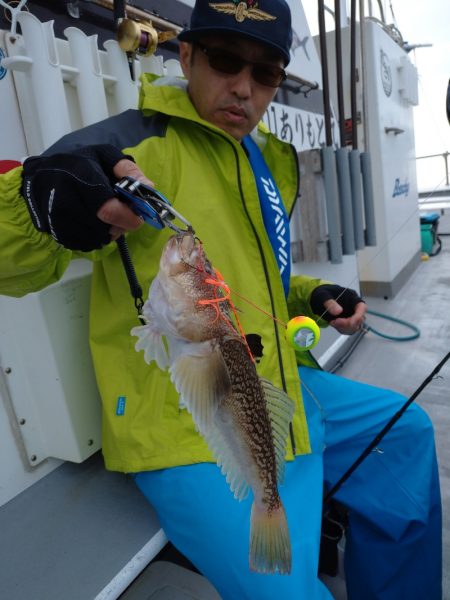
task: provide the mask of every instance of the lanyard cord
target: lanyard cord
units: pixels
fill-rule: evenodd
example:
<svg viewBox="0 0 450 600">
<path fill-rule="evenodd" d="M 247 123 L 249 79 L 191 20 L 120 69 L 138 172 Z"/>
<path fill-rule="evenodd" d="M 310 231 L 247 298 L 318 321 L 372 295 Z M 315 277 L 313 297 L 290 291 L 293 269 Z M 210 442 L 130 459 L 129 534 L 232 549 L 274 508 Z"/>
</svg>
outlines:
<svg viewBox="0 0 450 600">
<path fill-rule="evenodd" d="M 138 317 L 142 324 L 146 324 L 142 316 L 142 311 L 144 303 L 142 289 L 139 283 L 134 267 L 129 251 L 128 245 L 124 235 L 121 235 L 116 241 L 129 285 L 131 294 L 134 299 L 135 306 L 138 314 Z"/>
</svg>

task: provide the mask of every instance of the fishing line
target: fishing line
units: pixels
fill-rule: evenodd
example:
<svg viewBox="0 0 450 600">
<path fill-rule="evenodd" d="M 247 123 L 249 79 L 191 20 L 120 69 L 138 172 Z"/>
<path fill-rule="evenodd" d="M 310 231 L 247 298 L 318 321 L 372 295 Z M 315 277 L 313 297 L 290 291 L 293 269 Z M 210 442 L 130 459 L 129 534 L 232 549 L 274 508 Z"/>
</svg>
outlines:
<svg viewBox="0 0 450 600">
<path fill-rule="evenodd" d="M 296 317 L 287 323 L 262 308 L 241 294 L 237 292 L 224 282 L 220 274 L 223 283 L 222 287 L 226 286 L 226 293 L 230 292 L 284 328 L 286 333 L 286 337 L 291 346 L 298 350 L 311 350 L 317 343 L 320 336 L 320 330 L 317 323 L 331 310 L 327 307 L 319 317 L 313 318 L 302 316 Z M 410 215 L 393 233 L 378 250 L 374 256 L 362 266 L 366 268 L 374 262 L 398 234 L 418 212 L 418 207 Z M 352 284 L 358 280 L 357 274 L 342 290 L 334 300 L 337 303 L 347 290 L 351 289 Z M 198 271 L 203 271 L 211 276 L 212 273 L 199 266 L 192 265 L 183 257 L 181 257 L 182 261 L 191 268 Z M 239 321 L 236 310 L 233 304 L 233 309 L 239 328 L 241 335 L 245 336 Z M 200 252 L 205 257 L 202 241 L 196 236 L 196 238 L 200 245 Z M 431 191 L 427 197 L 431 196 L 444 180 L 443 178 L 435 188 Z M 204 304 L 213 302 L 212 301 L 199 301 Z M 334 317 L 339 319 L 339 314 Z M 229 300 L 231 308 L 231 300 Z"/>
<path fill-rule="evenodd" d="M 319 317 L 313 318 L 302 316 L 297 317 L 294 319 L 302 319 L 301 323 L 295 323 L 293 318 L 287 323 L 277 317 L 270 312 L 266 311 L 244 296 L 228 286 L 222 278 L 223 286 L 226 286 L 227 293 L 230 292 L 281 326 L 288 332 L 289 325 L 292 331 L 289 331 L 288 341 L 296 348 L 302 350 L 309 350 L 317 343 L 320 332 L 318 328 L 318 323 L 326 314 L 330 312 L 329 308 L 325 309 Z M 374 256 L 364 264 L 362 268 L 366 268 L 372 264 L 388 246 L 399 233 L 419 211 L 418 206 L 410 215 L 393 233 L 378 250 Z M 338 302 L 341 297 L 345 294 L 358 279 L 357 274 L 342 290 L 334 300 Z M 234 313 L 239 331 L 245 340 L 245 335 L 238 318 L 236 309 L 230 299 L 227 299 Z M 198 271 L 203 271 L 213 277 L 215 274 L 197 266 L 191 264 L 181 255 L 181 260 L 189 267 Z M 314 340 L 314 342 L 308 344 L 303 332 L 303 339 L 299 345 L 298 331 L 305 332 L 309 335 L 308 341 Z M 445 176 L 425 198 L 425 200 L 433 195 L 436 190 L 441 186 L 445 179 Z M 206 257 L 203 248 L 203 242 L 196 236 L 194 237 L 200 243 L 200 252 Z M 226 301 L 225 296 L 222 300 L 216 299 L 215 302 Z M 219 279 L 214 281 L 215 285 L 219 285 Z M 312 323 L 317 327 L 317 331 L 313 328 Z M 204 300 L 199 302 L 205 304 Z M 207 300 L 206 303 L 213 303 Z M 334 316 L 338 319 L 339 315 Z M 217 305 L 216 310 L 219 312 Z"/>
<path fill-rule="evenodd" d="M 230 296 L 231 291 L 229 287 L 225 282 L 220 272 L 216 268 L 215 271 L 216 280 L 211 277 L 204 279 L 204 283 L 214 286 L 214 294 L 215 298 L 211 299 L 198 300 L 197 303 L 202 306 L 213 306 L 217 313 L 216 320 L 220 318 L 235 332 L 235 328 L 232 323 L 222 311 L 220 310 L 219 305 L 220 302 L 226 302 L 232 311 L 234 315 L 237 327 L 240 335 L 244 342 L 253 363 L 255 360 L 246 339 L 246 336 L 237 313 L 237 310 Z M 218 290 L 226 293 L 222 296 L 218 296 Z"/>
<path fill-rule="evenodd" d="M 450 351 L 439 363 L 401 407 L 385 425 L 370 443 L 324 496 L 324 504 L 328 503 L 331 499 L 359 466 L 378 446 L 381 441 L 397 422 L 423 390 L 437 375 L 445 364 L 450 358 Z M 287 328 L 287 324 L 259 307 L 254 303 L 242 295 L 237 293 L 228 286 L 226 286 L 227 292 L 229 291 L 234 294 L 253 307 L 283 326 Z M 373 262 L 411 218 L 418 213 L 416 209 L 407 220 L 393 234 L 380 249 L 377 253 L 366 265 L 366 266 Z M 325 411 L 316 396 L 303 380 L 301 384 L 316 404 L 320 412 L 323 421 L 325 421 L 326 415 Z M 354 278 L 346 289 L 348 289 L 355 279 Z M 198 270 L 198 267 L 189 266 Z M 324 311 L 324 314 L 329 311 Z M 343 291 L 338 297 L 342 295 Z"/>
<path fill-rule="evenodd" d="M 285 328 L 287 327 L 287 323 L 286 323 L 277 317 L 270 313 L 266 311 L 251 301 L 249 299 L 238 293 L 234 290 L 230 288 L 229 288 L 231 292 L 232 293 L 260 312 L 264 314 L 280 325 Z"/>
<path fill-rule="evenodd" d="M 418 214 L 419 208 L 417 207 L 409 216 L 393 233 L 378 250 L 374 256 L 364 264 L 362 268 L 366 268 L 372 264 L 388 246 L 404 227 L 408 224 L 410 220 Z M 230 292 L 254 308 L 267 316 L 287 330 L 289 323 L 283 321 L 274 315 L 266 311 L 250 300 L 237 292 L 233 289 L 227 286 Z M 358 275 L 356 275 L 343 289 L 334 300 L 338 302 L 341 297 L 345 294 L 358 279 Z M 319 317 L 311 319 L 316 325 L 330 311 L 327 307 Z M 425 200 L 433 195 L 434 192 L 441 186 L 445 179 L 445 176 L 425 198 Z M 302 317 L 305 319 L 309 319 L 309 317 Z M 339 314 L 335 318 L 339 318 Z M 310 349 L 311 347 L 306 348 Z"/>
<path fill-rule="evenodd" d="M 366 268 L 372 264 L 380 255 L 387 247 L 403 228 L 408 224 L 411 219 L 419 213 L 419 206 L 410 215 L 393 233 L 379 249 L 374 256 L 363 265 L 362 269 Z M 358 275 L 356 275 L 347 285 L 339 295 L 335 298 L 336 302 L 338 301 L 347 290 L 351 289 L 352 284 L 358 280 Z M 425 197 L 425 200 L 432 196 L 437 189 L 441 186 L 445 179 L 445 175 L 441 181 L 437 184 L 433 190 L 429 192 L 428 196 Z M 330 311 L 327 308 L 320 316 L 317 320 L 321 319 Z M 335 318 L 339 318 L 338 314 Z"/>
<path fill-rule="evenodd" d="M 375 255 L 362 266 L 363 269 L 371 265 L 388 246 L 399 233 L 409 222 L 412 218 L 418 214 L 419 208 L 417 207 L 409 216 L 393 233 L 378 250 Z M 229 291 L 254 308 L 273 320 L 287 330 L 288 324 L 272 314 L 266 311 L 250 300 L 237 292 L 228 286 Z M 345 294 L 358 279 L 358 275 L 356 275 L 343 289 L 334 300 L 338 302 L 341 297 Z M 425 201 L 434 194 L 435 191 L 444 183 L 445 176 L 425 198 Z M 327 307 L 319 317 L 311 319 L 317 325 L 320 320 L 330 311 Z M 339 314 L 335 318 L 339 318 Z"/>
<path fill-rule="evenodd" d="M 214 298 L 209 298 L 198 300 L 197 304 L 201 306 L 209 306 L 214 308 L 216 312 L 216 318 L 214 322 L 220 318 L 235 332 L 236 330 L 234 325 L 220 309 L 219 304 L 226 303 L 233 313 L 238 331 L 245 345 L 251 360 L 255 363 L 255 359 L 248 343 L 235 306 L 230 296 L 232 291 L 219 271 L 211 266 L 210 272 L 202 266 L 201 257 L 203 257 L 203 263 L 209 262 L 204 252 L 202 241 L 196 235 L 195 237 L 199 244 L 199 249 L 198 266 L 191 265 L 181 254 L 180 244 L 178 244 L 181 259 L 184 264 L 195 271 L 210 275 L 204 279 L 204 283 L 213 286 Z M 220 289 L 222 296 L 217 295 Z"/>
</svg>

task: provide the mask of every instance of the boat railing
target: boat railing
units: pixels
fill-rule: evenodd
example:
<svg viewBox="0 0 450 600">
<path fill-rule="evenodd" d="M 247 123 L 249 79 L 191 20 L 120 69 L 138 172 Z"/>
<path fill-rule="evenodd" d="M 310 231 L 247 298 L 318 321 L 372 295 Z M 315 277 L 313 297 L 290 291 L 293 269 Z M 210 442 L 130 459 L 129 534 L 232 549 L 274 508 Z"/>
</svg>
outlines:
<svg viewBox="0 0 450 600">
<path fill-rule="evenodd" d="M 440 153 L 430 154 L 416 157 L 419 197 L 419 207 L 438 209 L 450 208 L 450 170 L 449 163 L 450 151 L 444 151 Z"/>
</svg>

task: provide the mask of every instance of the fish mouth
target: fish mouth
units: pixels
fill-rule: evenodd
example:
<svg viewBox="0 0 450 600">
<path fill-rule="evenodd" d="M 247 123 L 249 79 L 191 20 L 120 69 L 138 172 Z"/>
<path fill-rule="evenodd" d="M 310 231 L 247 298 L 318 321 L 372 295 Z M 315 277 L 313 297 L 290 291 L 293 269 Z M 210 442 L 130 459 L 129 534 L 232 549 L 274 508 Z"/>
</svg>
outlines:
<svg viewBox="0 0 450 600">
<path fill-rule="evenodd" d="M 188 232 L 189 233 L 183 233 L 176 236 L 176 240 L 181 257 L 182 256 L 190 256 L 194 250 L 196 246 L 196 239 L 192 233 Z"/>
<path fill-rule="evenodd" d="M 215 271 L 205 253 L 202 242 L 191 232 L 183 232 L 171 237 L 168 241 L 161 257 L 160 268 L 170 276 L 175 276 L 181 273 L 190 270 L 200 271 L 215 276 Z"/>
<path fill-rule="evenodd" d="M 184 270 L 188 267 L 195 268 L 199 263 L 201 259 L 201 250 L 197 240 L 191 232 L 185 232 L 172 236 L 167 243 L 161 259 L 161 267 L 167 272 L 172 275 Z"/>
</svg>

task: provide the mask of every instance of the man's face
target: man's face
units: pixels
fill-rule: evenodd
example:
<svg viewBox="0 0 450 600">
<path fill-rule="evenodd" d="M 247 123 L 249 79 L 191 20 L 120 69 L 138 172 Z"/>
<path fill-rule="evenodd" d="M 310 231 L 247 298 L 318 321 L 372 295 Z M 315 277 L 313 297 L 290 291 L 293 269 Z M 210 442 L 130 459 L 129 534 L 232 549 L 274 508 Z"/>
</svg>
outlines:
<svg viewBox="0 0 450 600">
<path fill-rule="evenodd" d="M 210 66 L 208 57 L 202 49 L 224 50 L 235 55 L 237 60 L 242 58 L 252 63 L 263 63 L 277 67 L 283 67 L 283 61 L 271 53 L 270 49 L 258 42 L 238 37 L 215 36 L 202 39 L 200 45 L 180 42 L 180 61 L 184 74 L 188 81 L 188 93 L 200 117 L 225 131 L 239 141 L 252 130 L 261 119 L 267 107 L 278 89 L 256 82 L 252 76 L 252 64 L 245 64 L 239 73 L 231 74 L 219 72 Z"/>
</svg>

